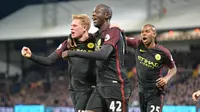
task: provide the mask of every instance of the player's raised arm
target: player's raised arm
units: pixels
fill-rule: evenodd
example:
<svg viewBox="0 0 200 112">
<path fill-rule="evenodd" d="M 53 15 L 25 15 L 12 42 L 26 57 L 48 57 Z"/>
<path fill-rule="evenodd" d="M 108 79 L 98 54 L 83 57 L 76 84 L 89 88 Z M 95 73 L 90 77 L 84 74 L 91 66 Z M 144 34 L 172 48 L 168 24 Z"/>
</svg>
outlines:
<svg viewBox="0 0 200 112">
<path fill-rule="evenodd" d="M 126 37 L 127 44 L 129 47 L 136 48 L 139 44 L 143 43 L 141 42 L 143 41 L 135 37 Z"/>
<path fill-rule="evenodd" d="M 32 61 L 45 66 L 49 66 L 55 62 L 56 60 L 60 58 L 56 52 L 54 52 L 48 56 L 47 57 L 43 56 L 39 56 L 32 53 L 30 49 L 27 47 L 23 47 L 21 51 L 22 56 L 23 56 L 28 59 Z"/>
<path fill-rule="evenodd" d="M 57 60 L 61 57 L 62 51 L 64 51 L 66 48 L 66 41 L 61 44 L 60 45 L 55 51 L 48 56 L 47 57 L 43 56 L 39 56 L 32 53 L 30 49 L 27 47 L 23 47 L 21 51 L 22 56 L 24 56 L 26 58 L 31 60 L 32 61 L 45 66 L 49 66 L 51 65 Z"/>
</svg>

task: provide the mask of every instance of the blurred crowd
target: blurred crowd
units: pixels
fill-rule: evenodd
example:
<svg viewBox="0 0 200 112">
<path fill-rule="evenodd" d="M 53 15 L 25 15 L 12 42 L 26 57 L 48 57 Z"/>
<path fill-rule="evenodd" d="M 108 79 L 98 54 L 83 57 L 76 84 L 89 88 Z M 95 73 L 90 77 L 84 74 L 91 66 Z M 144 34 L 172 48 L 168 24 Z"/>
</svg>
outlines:
<svg viewBox="0 0 200 112">
<path fill-rule="evenodd" d="M 0 106 L 8 106 L 6 107 L 23 104 L 28 104 L 33 105 L 42 104 L 46 106 L 50 106 L 57 107 L 55 106 L 68 107 L 73 107 L 72 102 L 69 95 L 68 86 L 68 77 L 66 76 L 58 76 L 60 77 L 55 77 L 51 79 L 50 86 L 49 88 L 42 80 L 37 82 L 33 83 L 27 87 L 22 87 L 19 92 L 15 93 L 5 93 L 1 92 L 0 94 L 1 98 Z M 45 89 L 48 88 L 49 90 Z"/>
<path fill-rule="evenodd" d="M 197 103 L 192 100 L 192 94 L 195 90 L 196 91 L 200 89 L 200 78 L 199 76 L 194 78 L 192 77 L 188 78 L 188 79 L 175 84 L 171 84 L 167 86 L 165 99 L 165 104 L 170 105 L 198 105 L 196 106 L 200 107 L 200 103 Z"/>
<path fill-rule="evenodd" d="M 0 86 L 0 106 L 5 106 L 10 107 L 19 104 L 42 104 L 46 106 L 54 106 L 73 107 L 68 88 L 69 80 L 66 70 L 67 66 L 63 67 L 57 65 L 62 65 L 65 63 L 59 63 L 51 68 L 44 69 L 39 66 L 33 66 L 29 68 L 25 79 L 20 81 L 15 78 L 14 79 L 11 86 L 7 86 L 3 85 Z M 173 77 L 165 88 L 166 92 L 165 93 L 165 100 L 164 104 L 169 105 L 196 105 L 200 108 L 200 102 L 193 102 L 191 97 L 192 93 L 200 88 L 200 66 L 197 62 L 191 59 L 198 59 L 194 56 L 200 56 L 197 54 L 188 56 L 187 52 L 185 53 L 174 52 L 172 53 L 178 67 L 178 71 L 177 75 Z M 126 56 L 126 64 L 128 73 L 127 74 L 131 80 L 133 85 L 133 91 L 129 102 L 130 106 L 137 106 L 139 105 L 137 77 L 136 74 L 136 69 L 134 66 L 135 61 L 133 55 L 130 54 Z M 163 69 L 163 75 L 167 74 L 167 69 Z M 47 72 L 48 70 L 48 75 L 42 75 Z M 132 60 L 128 62 L 127 60 Z"/>
</svg>

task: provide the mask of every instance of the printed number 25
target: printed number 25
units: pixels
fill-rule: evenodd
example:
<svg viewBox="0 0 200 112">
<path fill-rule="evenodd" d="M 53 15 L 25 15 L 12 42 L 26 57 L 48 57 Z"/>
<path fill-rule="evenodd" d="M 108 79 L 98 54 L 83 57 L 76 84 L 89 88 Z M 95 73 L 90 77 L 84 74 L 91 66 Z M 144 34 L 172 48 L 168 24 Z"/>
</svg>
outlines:
<svg viewBox="0 0 200 112">
<path fill-rule="evenodd" d="M 155 112 L 153 111 L 160 112 L 160 106 L 157 106 L 151 105 L 151 111 L 149 112 Z"/>
</svg>

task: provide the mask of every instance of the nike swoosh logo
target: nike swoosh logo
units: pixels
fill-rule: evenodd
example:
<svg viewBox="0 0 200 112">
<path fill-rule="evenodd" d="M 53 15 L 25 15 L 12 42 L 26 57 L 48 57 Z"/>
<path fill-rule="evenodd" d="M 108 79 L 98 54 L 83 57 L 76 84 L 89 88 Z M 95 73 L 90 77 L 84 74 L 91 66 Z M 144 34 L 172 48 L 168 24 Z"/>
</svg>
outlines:
<svg viewBox="0 0 200 112">
<path fill-rule="evenodd" d="M 140 49 L 140 52 L 147 52 L 144 50 Z"/>
</svg>

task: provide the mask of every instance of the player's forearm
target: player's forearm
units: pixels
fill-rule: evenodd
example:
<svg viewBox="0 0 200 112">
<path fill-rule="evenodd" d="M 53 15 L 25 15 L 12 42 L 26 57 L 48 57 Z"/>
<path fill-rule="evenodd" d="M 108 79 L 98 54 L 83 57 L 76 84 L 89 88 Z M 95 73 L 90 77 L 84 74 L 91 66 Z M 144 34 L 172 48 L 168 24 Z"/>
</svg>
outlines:
<svg viewBox="0 0 200 112">
<path fill-rule="evenodd" d="M 53 64 L 54 62 L 60 58 L 58 54 L 55 52 L 54 52 L 47 57 L 42 56 L 38 56 L 34 54 L 32 54 L 31 58 L 28 58 L 31 60 L 37 63 L 45 66 L 49 66 Z"/>
<path fill-rule="evenodd" d="M 77 57 L 86 58 L 98 60 L 106 60 L 109 56 L 113 49 L 114 48 L 110 45 L 104 45 L 101 50 L 92 52 L 85 52 L 73 51 L 69 51 L 68 54 L 69 57 Z"/>
<path fill-rule="evenodd" d="M 165 77 L 166 77 L 168 81 L 172 78 L 170 77 L 172 77 L 177 73 L 177 69 L 175 65 L 174 67 L 170 69 Z"/>
</svg>

